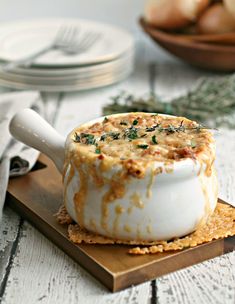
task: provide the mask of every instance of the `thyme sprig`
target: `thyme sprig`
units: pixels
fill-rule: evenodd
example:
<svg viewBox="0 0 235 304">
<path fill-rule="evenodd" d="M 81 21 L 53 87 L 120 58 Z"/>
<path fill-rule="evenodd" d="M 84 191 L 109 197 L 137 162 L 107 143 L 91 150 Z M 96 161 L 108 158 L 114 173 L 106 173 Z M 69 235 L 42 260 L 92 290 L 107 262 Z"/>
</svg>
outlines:
<svg viewBox="0 0 235 304">
<path fill-rule="evenodd" d="M 81 142 L 81 138 L 79 134 L 76 132 L 75 132 L 74 136 L 74 140 L 73 138 L 74 142 L 79 143 Z"/>
<path fill-rule="evenodd" d="M 133 140 L 138 138 L 138 129 L 136 127 L 132 126 L 131 127 L 124 130 L 124 134 L 123 136 L 124 138 L 128 138 L 129 140 Z"/>
<path fill-rule="evenodd" d="M 81 143 L 79 142 L 89 145 L 94 145 L 96 144 L 96 140 L 94 135 L 93 134 L 83 133 L 79 134 L 76 132 L 75 131 L 74 138 L 74 142 Z"/>
<path fill-rule="evenodd" d="M 136 119 L 133 121 L 133 125 L 137 125 L 138 123 L 138 119 Z"/>
<path fill-rule="evenodd" d="M 153 135 L 151 140 L 152 140 L 153 145 L 154 144 L 158 144 L 158 142 L 156 138 L 156 135 Z"/>
<path fill-rule="evenodd" d="M 100 154 L 101 152 L 101 150 L 98 146 L 95 151 L 96 154 Z"/>
<path fill-rule="evenodd" d="M 109 137 L 110 137 L 114 140 L 116 140 L 120 138 L 120 133 L 118 132 L 108 132 L 110 133 L 105 133 L 101 135 L 100 140 L 100 141 L 104 141 Z"/>
<path fill-rule="evenodd" d="M 106 134 L 114 140 L 116 140 L 120 138 L 120 133 L 118 132 L 108 132 L 110 133 Z"/>
<path fill-rule="evenodd" d="M 141 144 L 137 145 L 137 148 L 140 148 L 145 150 L 148 149 L 149 146 L 146 144 Z"/>
<path fill-rule="evenodd" d="M 157 124 L 155 125 L 150 127 L 146 127 L 145 131 L 148 132 L 152 132 L 156 131 L 160 132 L 164 132 L 164 131 L 168 133 L 168 134 L 178 132 L 184 132 L 187 130 L 194 130 L 198 132 L 201 130 L 206 129 L 214 129 L 216 128 L 211 128 L 204 126 L 200 124 L 197 125 L 192 127 L 188 127 L 184 125 L 183 124 L 184 121 L 182 120 L 179 126 L 175 126 L 171 124 L 170 123 L 167 127 L 163 127 L 161 124 Z"/>
<path fill-rule="evenodd" d="M 164 131 L 168 133 L 169 134 L 177 132 L 185 132 L 187 130 L 194 130 L 198 132 L 199 132 L 204 129 L 210 129 L 217 130 L 216 128 L 212 128 L 204 126 L 200 124 L 197 125 L 192 127 L 187 127 L 182 124 L 182 121 L 181 124 L 179 126 L 175 126 L 171 124 L 170 125 L 166 127 L 162 127 L 162 125 L 160 124 L 153 127 L 151 128 L 155 129 L 152 131 L 157 131 L 162 132 Z"/>
<path fill-rule="evenodd" d="M 185 126 L 183 123 L 183 119 L 180 124 L 177 126 L 170 124 L 164 128 L 161 124 L 157 124 L 153 126 L 149 127 L 141 128 L 137 128 L 133 125 L 129 128 L 124 129 L 122 134 L 119 132 L 111 132 L 105 133 L 100 136 L 100 138 L 95 138 L 94 134 L 84 133 L 79 134 L 75 132 L 74 137 L 74 142 L 79 143 L 81 143 L 89 145 L 93 145 L 97 146 L 98 145 L 97 141 L 104 141 L 109 137 L 113 140 L 123 139 L 127 139 L 130 141 L 140 138 L 143 138 L 147 136 L 147 133 L 142 133 L 139 135 L 138 131 L 155 132 L 165 132 L 168 134 L 166 135 L 172 134 L 176 132 L 184 132 L 187 130 L 194 130 L 197 132 L 199 132 L 204 129 L 211 129 L 207 127 L 200 124 L 190 127 Z M 158 144 L 157 139 L 155 133 L 152 137 L 152 143 L 154 144 Z"/>
<path fill-rule="evenodd" d="M 93 134 L 81 133 L 80 136 L 82 142 L 83 140 L 85 144 L 90 145 L 95 145 L 96 141 L 95 136 Z"/>
<path fill-rule="evenodd" d="M 170 103 L 160 99 L 157 94 L 150 94 L 148 98 L 137 97 L 127 92 L 122 92 L 116 96 L 111 98 L 111 104 L 106 105 L 103 109 L 104 114 L 109 114 L 127 112 L 140 112 L 161 113 L 187 117 L 190 119 L 199 121 L 212 127 L 217 127 L 223 125 L 231 128 L 235 128 L 235 74 L 221 77 L 213 77 L 201 78 L 196 86 L 186 94 L 177 98 L 172 99 Z"/>
</svg>

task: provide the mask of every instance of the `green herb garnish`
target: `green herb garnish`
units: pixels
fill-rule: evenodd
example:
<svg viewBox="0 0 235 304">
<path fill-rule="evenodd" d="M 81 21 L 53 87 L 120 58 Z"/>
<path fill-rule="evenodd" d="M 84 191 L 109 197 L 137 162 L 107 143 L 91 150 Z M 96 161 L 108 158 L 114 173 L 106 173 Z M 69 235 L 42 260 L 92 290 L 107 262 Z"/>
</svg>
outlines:
<svg viewBox="0 0 235 304">
<path fill-rule="evenodd" d="M 138 120 L 136 119 L 135 119 L 132 124 L 135 125 L 137 125 L 138 124 Z"/>
<path fill-rule="evenodd" d="M 164 131 L 167 131 L 169 133 L 173 133 L 177 131 L 177 127 L 174 126 L 170 124 L 166 129 L 165 127 L 166 130 Z"/>
<path fill-rule="evenodd" d="M 138 138 L 138 129 L 133 126 L 131 126 L 131 127 L 125 130 L 124 137 L 126 137 L 130 140 L 133 140 Z"/>
<path fill-rule="evenodd" d="M 152 132 L 156 130 L 156 129 L 159 125 L 160 124 L 150 127 L 146 127 L 145 131 L 146 129 L 146 132 Z"/>
<path fill-rule="evenodd" d="M 119 139 L 120 135 L 120 133 L 116 132 L 111 132 L 103 134 L 100 138 L 100 141 L 105 141 L 107 137 L 111 137 L 114 141 L 115 140 Z"/>
<path fill-rule="evenodd" d="M 74 137 L 74 142 L 81 143 L 81 142 L 88 145 L 95 145 L 96 141 L 93 134 L 81 133 L 80 135 L 75 132 Z"/>
<path fill-rule="evenodd" d="M 149 146 L 145 144 L 140 144 L 136 146 L 138 147 L 136 148 L 147 149 Z"/>
<path fill-rule="evenodd" d="M 100 138 L 100 141 L 105 141 L 106 137 L 107 139 L 107 134 L 103 134 Z"/>
<path fill-rule="evenodd" d="M 80 143 L 81 139 L 79 135 L 75 132 L 74 136 L 74 140 L 73 138 L 74 142 L 79 143 Z"/>
<path fill-rule="evenodd" d="M 100 148 L 98 146 L 95 151 L 96 154 L 100 154 L 101 152 Z"/>
<path fill-rule="evenodd" d="M 162 127 L 161 124 L 155 126 L 155 130 L 161 132 L 165 131 L 166 132 L 169 134 L 171 134 L 177 132 L 185 132 L 187 130 L 194 130 L 198 132 L 199 132 L 204 129 L 211 129 L 211 128 L 203 126 L 204 125 L 198 124 L 197 126 L 193 127 L 186 127 L 183 125 L 183 121 L 182 121 L 179 126 L 175 126 L 171 125 L 171 124 L 166 127 Z M 216 130 L 215 128 L 212 129 Z M 146 131 L 148 132 L 147 129 Z"/>
<path fill-rule="evenodd" d="M 235 122 L 234 118 L 235 108 L 235 74 L 225 76 L 205 77 L 201 78 L 192 89 L 185 94 L 176 98 L 173 98 L 170 102 L 163 100 L 156 94 L 152 92 L 147 98 L 137 97 L 127 92 L 123 92 L 117 96 L 113 97 L 111 100 L 111 104 L 107 105 L 102 109 L 105 115 L 109 114 L 129 112 L 138 112 L 161 113 L 187 117 L 192 120 L 200 121 L 204 124 L 210 124 L 211 127 L 225 126 L 235 129 Z"/>
<path fill-rule="evenodd" d="M 190 146 L 193 148 L 195 148 L 197 146 L 195 140 L 191 140 L 191 142 Z"/>
<path fill-rule="evenodd" d="M 93 134 L 81 133 L 81 135 L 80 133 L 81 139 L 84 139 L 84 143 L 88 145 L 95 145 L 96 141 Z"/>
<path fill-rule="evenodd" d="M 104 117 L 103 123 L 107 123 L 109 120 L 107 117 Z"/>
<path fill-rule="evenodd" d="M 115 140 L 119 139 L 120 133 L 116 132 L 111 132 L 107 134 L 108 136 L 112 137 L 113 140 Z"/>
<path fill-rule="evenodd" d="M 158 144 L 158 142 L 156 138 L 156 135 L 152 136 L 152 143 L 154 144 Z"/>
</svg>

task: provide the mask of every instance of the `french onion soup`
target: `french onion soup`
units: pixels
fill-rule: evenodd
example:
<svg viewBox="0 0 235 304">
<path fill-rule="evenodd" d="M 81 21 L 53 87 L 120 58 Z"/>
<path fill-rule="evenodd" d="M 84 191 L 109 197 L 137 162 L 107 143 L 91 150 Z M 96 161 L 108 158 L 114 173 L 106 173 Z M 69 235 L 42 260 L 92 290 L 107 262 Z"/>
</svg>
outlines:
<svg viewBox="0 0 235 304">
<path fill-rule="evenodd" d="M 121 164 L 127 169 L 129 174 L 139 178 L 143 177 L 147 163 L 154 161 L 168 163 L 188 158 L 194 159 L 198 159 L 207 164 L 209 169 L 214 159 L 214 152 L 211 148 L 211 143 L 213 143 L 213 138 L 210 132 L 203 126 L 195 122 L 182 117 L 173 117 L 154 114 L 142 113 L 131 113 L 124 116 L 117 116 L 105 117 L 102 122 L 97 122 L 89 126 L 83 126 L 74 130 L 72 134 L 72 139 L 77 146 L 77 152 L 85 159 L 92 159 L 96 158 L 103 162 L 107 158 L 111 164 Z"/>
<path fill-rule="evenodd" d="M 130 239 L 134 237 L 140 239 L 152 238 L 153 224 L 144 213 L 150 205 L 155 203 L 156 213 L 162 194 L 155 198 L 152 194 L 158 191 L 161 184 L 161 191 L 169 191 L 173 180 L 175 181 L 174 171 L 178 171 L 176 164 L 189 159 L 193 169 L 188 170 L 190 175 L 194 176 L 195 189 L 200 188 L 198 209 L 201 209 L 201 214 L 193 224 L 194 228 L 205 221 L 215 208 L 217 197 L 217 190 L 213 163 L 215 157 L 213 136 L 204 126 L 183 117 L 177 117 L 146 113 L 129 113 L 108 116 L 91 123 L 85 124 L 73 130 L 68 137 L 64 171 L 65 197 L 65 207 L 66 205 L 67 190 L 76 171 L 78 172 L 79 188 L 72 198 L 76 212 L 74 217 L 81 227 L 85 227 L 94 232 L 109 236 Z M 177 194 L 177 191 L 182 192 L 182 185 L 171 195 L 170 204 L 174 203 L 174 200 L 185 199 L 181 194 Z M 165 178 L 166 173 L 170 178 L 169 183 L 162 187 L 160 178 Z M 133 209 L 143 211 L 142 219 L 140 214 L 135 218 Z M 88 197 L 93 190 L 96 194 L 96 202 L 91 203 L 93 196 Z M 85 216 L 91 213 L 91 208 L 97 211 L 97 215 Z M 195 181 L 195 176 L 199 178 L 200 182 Z M 176 230 L 175 235 L 183 234 Z M 186 188 L 188 181 L 184 181 Z M 158 175 L 159 182 L 155 181 Z M 134 190 L 130 187 L 139 188 Z M 165 194 L 167 200 L 169 195 Z M 127 223 L 133 221 L 132 225 Z"/>
</svg>

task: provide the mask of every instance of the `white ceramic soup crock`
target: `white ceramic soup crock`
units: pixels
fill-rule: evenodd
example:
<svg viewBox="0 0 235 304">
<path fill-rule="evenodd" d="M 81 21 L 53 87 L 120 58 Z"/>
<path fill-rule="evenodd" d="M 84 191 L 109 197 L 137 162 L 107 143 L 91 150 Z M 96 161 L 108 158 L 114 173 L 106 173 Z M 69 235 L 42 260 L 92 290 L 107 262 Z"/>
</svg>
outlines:
<svg viewBox="0 0 235 304">
<path fill-rule="evenodd" d="M 39 150 L 52 159 L 60 172 L 64 174 L 64 201 L 67 211 L 73 219 L 88 230 L 109 237 L 128 240 L 143 240 L 147 241 L 158 240 L 168 240 L 172 238 L 183 236 L 192 232 L 214 211 L 217 201 L 217 178 L 213 162 L 211 162 L 211 175 L 206 174 L 206 166 L 201 166 L 199 161 L 188 158 L 172 163 L 170 169 L 162 162 L 153 162 L 143 178 L 131 177 L 125 185 L 125 195 L 116 199 L 104 205 L 103 197 L 109 190 L 110 183 L 98 188 L 90 174 L 87 162 L 82 163 L 82 175 L 73 164 L 73 160 L 67 158 L 68 151 L 74 150 L 76 144 L 71 137 L 72 131 L 68 136 L 66 140 L 35 112 L 29 109 L 25 109 L 15 115 L 10 124 L 10 132 L 17 139 Z M 104 177 L 108 180 L 120 170 L 120 166 L 116 165 L 104 172 Z M 81 200 L 79 209 L 75 207 L 74 199 L 78 193 Z M 105 119 L 102 117 L 83 125 L 90 125 Z M 162 168 L 159 174 L 153 176 L 152 171 L 158 168 Z M 94 165 L 97 173 L 99 168 L 98 160 Z M 84 179 L 86 179 L 86 186 L 84 189 Z M 133 196 L 137 196 L 137 200 L 133 200 Z M 120 116 L 125 114 L 115 114 Z"/>
</svg>

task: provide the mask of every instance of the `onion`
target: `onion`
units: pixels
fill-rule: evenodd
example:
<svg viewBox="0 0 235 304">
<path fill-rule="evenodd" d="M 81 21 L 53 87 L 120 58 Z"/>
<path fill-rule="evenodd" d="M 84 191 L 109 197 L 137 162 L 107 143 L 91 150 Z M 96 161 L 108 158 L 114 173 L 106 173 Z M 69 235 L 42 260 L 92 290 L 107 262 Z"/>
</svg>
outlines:
<svg viewBox="0 0 235 304">
<path fill-rule="evenodd" d="M 197 25 L 197 32 L 203 34 L 219 34 L 229 32 L 231 32 L 235 30 L 235 18 L 233 18 L 231 14 L 226 10 L 223 4 L 218 3 L 214 5 L 207 9 L 199 19 Z"/>
<path fill-rule="evenodd" d="M 224 0 L 224 3 L 225 7 L 229 13 L 233 16 L 234 19 L 235 17 L 235 1 L 233 0 Z"/>
<path fill-rule="evenodd" d="M 195 21 L 200 13 L 210 4 L 210 0 L 148 0 L 145 7 L 145 20 L 149 23 L 159 28 L 168 30 L 179 29 L 191 23 L 189 22 Z"/>
</svg>

